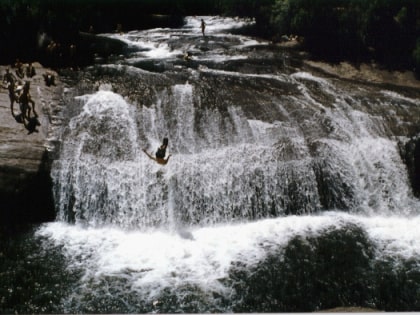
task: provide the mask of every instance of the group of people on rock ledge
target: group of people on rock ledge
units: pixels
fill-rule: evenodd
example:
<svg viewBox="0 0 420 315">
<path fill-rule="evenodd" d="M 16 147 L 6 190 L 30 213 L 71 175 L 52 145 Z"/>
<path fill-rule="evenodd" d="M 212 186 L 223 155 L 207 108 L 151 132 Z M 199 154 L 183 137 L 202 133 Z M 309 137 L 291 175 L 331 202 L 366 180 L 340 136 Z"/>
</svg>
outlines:
<svg viewBox="0 0 420 315">
<path fill-rule="evenodd" d="M 26 76 L 29 80 L 36 75 L 36 71 L 32 63 L 27 63 L 26 70 L 18 58 L 14 65 L 16 76 L 7 67 L 3 79 L 3 86 L 7 89 L 9 94 L 11 114 L 18 123 L 22 123 L 28 131 L 28 135 L 34 132 L 38 132 L 37 128 L 40 124 L 37 113 L 35 109 L 35 103 L 30 94 L 30 80 L 23 81 Z M 47 86 L 54 85 L 55 83 L 55 79 L 53 74 L 47 71 L 43 76 Z M 15 101 L 19 106 L 19 114 L 15 113 L 14 107 Z"/>
</svg>

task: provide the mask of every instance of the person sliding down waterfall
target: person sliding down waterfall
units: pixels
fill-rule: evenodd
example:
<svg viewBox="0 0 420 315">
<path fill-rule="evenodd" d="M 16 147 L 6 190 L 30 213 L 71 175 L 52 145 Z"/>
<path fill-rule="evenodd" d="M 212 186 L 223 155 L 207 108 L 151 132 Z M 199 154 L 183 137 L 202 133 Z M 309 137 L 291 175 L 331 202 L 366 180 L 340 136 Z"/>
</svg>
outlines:
<svg viewBox="0 0 420 315">
<path fill-rule="evenodd" d="M 143 149 L 143 150 L 148 157 L 153 160 L 160 164 L 165 165 L 167 164 L 171 155 L 168 155 L 168 157 L 165 161 L 166 150 L 168 145 L 168 138 L 164 138 L 163 140 L 163 144 L 159 147 L 155 155 L 157 156 L 155 157 L 154 157 L 145 150 L 147 149 Z"/>
</svg>

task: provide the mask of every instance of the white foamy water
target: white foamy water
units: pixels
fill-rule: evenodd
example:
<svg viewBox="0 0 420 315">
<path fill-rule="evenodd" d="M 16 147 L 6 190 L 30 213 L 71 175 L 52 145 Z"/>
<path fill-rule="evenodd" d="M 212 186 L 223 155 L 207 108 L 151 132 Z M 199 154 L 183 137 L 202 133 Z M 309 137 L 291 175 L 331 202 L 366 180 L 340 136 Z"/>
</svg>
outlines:
<svg viewBox="0 0 420 315">
<path fill-rule="evenodd" d="M 225 295 L 229 289 L 222 284 L 221 280 L 227 277 L 231 263 L 239 261 L 249 266 L 254 266 L 273 250 L 286 246 L 290 239 L 297 236 L 306 237 L 314 237 L 331 228 L 339 228 L 347 223 L 356 224 L 364 228 L 372 242 L 378 247 L 377 259 L 395 257 L 397 260 L 415 258 L 420 255 L 420 217 L 416 216 L 408 218 L 375 216 L 367 217 L 332 212 L 314 216 L 292 216 L 249 223 L 203 227 L 180 231 L 150 230 L 146 232 L 134 231 L 125 231 L 115 228 L 87 228 L 58 222 L 47 224 L 38 230 L 37 234 L 50 238 L 56 245 L 63 246 L 63 252 L 70 263 L 70 268 L 82 268 L 84 272 L 81 285 L 109 276 L 116 276 L 126 279 L 131 290 L 139 292 L 144 298 L 153 300 L 166 287 L 175 287 L 189 284 L 196 285 L 206 292 L 217 292 Z"/>
<path fill-rule="evenodd" d="M 402 95 L 398 93 L 391 91 L 384 90 L 380 92 L 391 99 L 391 101 L 401 102 L 407 103 L 413 106 L 419 106 L 420 104 L 420 100 L 416 99 L 409 98 Z"/>
<path fill-rule="evenodd" d="M 216 34 L 223 33 L 233 29 L 238 28 L 255 23 L 255 21 L 250 19 L 246 20 L 247 19 L 234 18 L 230 17 L 210 16 L 189 16 L 185 18 L 186 23 L 184 28 L 192 30 L 190 31 L 197 34 L 201 34 L 201 19 L 205 20 L 206 26 L 205 33 Z"/>
<path fill-rule="evenodd" d="M 317 168 L 330 180 L 325 184 L 335 199 L 326 207 L 345 207 L 348 211 L 369 214 L 415 214 L 417 202 L 413 199 L 404 164 L 401 159 L 396 141 L 383 137 L 381 129 L 377 128 L 369 115 L 352 109 L 351 104 L 340 98 L 338 90 L 326 80 L 302 72 L 293 77 L 314 81 L 325 87 L 325 91 L 337 98 L 335 108 L 325 110 L 322 118 L 306 122 L 308 127 L 326 123 L 330 131 L 328 136 L 316 136 L 316 131 L 302 129 L 292 116 L 298 114 L 283 108 L 284 115 L 290 117 L 290 121 L 275 121 L 271 123 L 249 118 L 239 106 L 229 106 L 223 115 L 216 109 L 196 109 L 194 103 L 194 86 L 188 83 L 174 85 L 158 94 L 156 103 L 149 107 L 135 108 L 119 95 L 107 90 L 77 98 L 84 104 L 83 111 L 71 120 L 63 145 L 62 158 L 56 161 L 53 170 L 53 177 L 56 184 L 55 193 L 60 220 L 85 223 L 91 226 L 111 225 L 133 229 L 155 226 L 174 228 L 180 225 L 200 225 L 256 219 L 293 213 L 309 213 L 321 210 L 321 197 L 318 187 Z M 164 167 L 151 162 L 140 149 L 155 150 L 164 135 L 170 137 L 171 162 Z M 300 101 L 305 106 L 312 105 L 312 98 L 303 92 Z M 317 148 L 313 153 L 308 147 L 308 140 Z M 303 90 L 306 85 L 299 83 Z"/>
<path fill-rule="evenodd" d="M 155 29 L 140 31 L 132 31 L 120 34 L 101 34 L 100 36 L 108 37 L 120 40 L 136 51 L 126 60 L 130 63 L 134 63 L 146 60 L 164 60 L 168 61 L 180 58 L 188 51 L 193 53 L 193 59 L 201 61 L 223 62 L 229 60 L 239 60 L 248 58 L 245 54 L 241 55 L 237 54 L 225 54 L 228 50 L 223 47 L 225 41 L 234 43 L 231 49 L 240 50 L 250 46 L 261 45 L 267 45 L 267 42 L 261 41 L 244 36 L 232 35 L 228 31 L 255 23 L 255 21 L 236 18 L 209 16 L 189 16 L 185 18 L 185 25 L 180 29 Z M 201 33 L 201 19 L 204 19 L 206 26 L 205 33 L 208 37 L 203 37 Z M 205 52 L 200 48 L 208 45 L 221 45 L 222 47 L 210 49 Z"/>
</svg>

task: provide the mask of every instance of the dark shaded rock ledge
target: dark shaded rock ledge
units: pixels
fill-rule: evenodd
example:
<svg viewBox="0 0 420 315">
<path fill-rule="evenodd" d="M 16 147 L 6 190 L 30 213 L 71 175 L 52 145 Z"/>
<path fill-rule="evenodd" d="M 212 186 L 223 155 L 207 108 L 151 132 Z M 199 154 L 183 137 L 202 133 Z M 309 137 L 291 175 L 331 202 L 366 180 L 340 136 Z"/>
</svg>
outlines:
<svg viewBox="0 0 420 315">
<path fill-rule="evenodd" d="M 52 187 L 50 175 L 50 154 L 51 138 L 50 133 L 56 124 L 54 116 L 56 109 L 60 103 L 63 91 L 63 87 L 56 73 L 52 72 L 56 79 L 55 85 L 47 87 L 42 75 L 51 70 L 44 68 L 38 63 L 34 63 L 36 70 L 36 75 L 30 79 L 26 77 L 22 80 L 31 82 L 30 92 L 35 104 L 35 108 L 39 116 L 40 125 L 37 133 L 28 134 L 23 124 L 16 122 L 11 113 L 8 91 L 2 83 L 0 91 L 0 236 L 4 233 L 13 233 L 31 224 L 53 220 L 55 215 L 52 194 Z M 0 71 L 2 80 L 7 66 L 0 66 Z M 19 112 L 19 104 L 14 104 L 15 113 Z M 16 69 L 10 68 L 13 73 Z"/>
</svg>

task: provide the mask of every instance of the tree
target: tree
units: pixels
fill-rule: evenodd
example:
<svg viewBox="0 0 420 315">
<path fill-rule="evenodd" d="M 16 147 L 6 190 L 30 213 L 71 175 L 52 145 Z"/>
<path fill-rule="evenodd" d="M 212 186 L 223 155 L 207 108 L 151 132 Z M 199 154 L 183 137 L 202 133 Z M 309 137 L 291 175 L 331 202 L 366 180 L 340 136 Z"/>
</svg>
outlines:
<svg viewBox="0 0 420 315">
<path fill-rule="evenodd" d="M 418 38 L 417 41 L 416 47 L 413 51 L 412 55 L 413 61 L 414 69 L 418 77 L 419 75 L 420 77 L 420 38 Z"/>
</svg>

